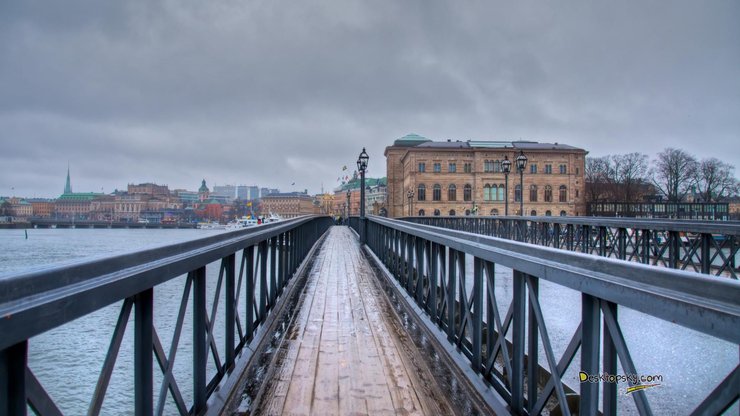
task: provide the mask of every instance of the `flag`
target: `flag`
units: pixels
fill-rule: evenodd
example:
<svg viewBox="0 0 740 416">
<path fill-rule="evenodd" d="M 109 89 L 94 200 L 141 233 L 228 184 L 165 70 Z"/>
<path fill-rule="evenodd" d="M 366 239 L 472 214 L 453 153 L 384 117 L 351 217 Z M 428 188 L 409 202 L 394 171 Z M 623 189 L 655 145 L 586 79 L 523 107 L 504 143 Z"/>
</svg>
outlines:
<svg viewBox="0 0 740 416">
<path fill-rule="evenodd" d="M 253 206 L 252 205 L 252 202 L 248 202 L 247 205 L 249 207 Z"/>
<path fill-rule="evenodd" d="M 347 170 L 347 166 L 345 166 L 347 165 L 343 166 L 342 170 L 345 171 Z"/>
</svg>

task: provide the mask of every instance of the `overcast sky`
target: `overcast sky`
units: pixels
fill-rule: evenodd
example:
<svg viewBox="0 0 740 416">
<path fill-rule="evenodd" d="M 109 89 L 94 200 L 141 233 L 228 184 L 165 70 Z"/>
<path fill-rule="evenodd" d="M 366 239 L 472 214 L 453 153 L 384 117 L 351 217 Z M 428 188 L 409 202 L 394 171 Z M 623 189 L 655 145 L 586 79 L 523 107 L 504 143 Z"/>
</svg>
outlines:
<svg viewBox="0 0 740 416">
<path fill-rule="evenodd" d="M 0 2 L 0 195 L 55 197 L 62 193 L 68 162 L 74 191 L 110 192 L 129 183 L 152 182 L 195 191 L 204 177 L 208 184 L 253 184 L 314 193 L 335 187 L 343 165 L 351 168 L 364 145 L 370 156 L 370 177 L 385 176 L 384 148 L 411 131 L 432 139 L 531 140 L 565 143 L 584 148 L 594 156 L 638 151 L 652 156 L 667 146 L 683 148 L 699 158 L 716 157 L 740 167 L 740 1 L 525 2 L 459 1 L 214 1 L 59 1 L 7 0 Z"/>
</svg>

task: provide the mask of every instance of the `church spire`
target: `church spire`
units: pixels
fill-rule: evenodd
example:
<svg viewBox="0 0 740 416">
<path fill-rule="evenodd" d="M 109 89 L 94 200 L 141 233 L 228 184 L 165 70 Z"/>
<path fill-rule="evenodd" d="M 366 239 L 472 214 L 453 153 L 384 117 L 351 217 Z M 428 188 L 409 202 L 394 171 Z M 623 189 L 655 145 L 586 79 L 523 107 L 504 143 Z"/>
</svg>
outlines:
<svg viewBox="0 0 740 416">
<path fill-rule="evenodd" d="M 68 169 L 67 174 L 65 187 L 64 192 L 64 194 L 70 194 L 72 193 L 70 177 L 70 173 L 69 164 L 68 165 Z"/>
</svg>

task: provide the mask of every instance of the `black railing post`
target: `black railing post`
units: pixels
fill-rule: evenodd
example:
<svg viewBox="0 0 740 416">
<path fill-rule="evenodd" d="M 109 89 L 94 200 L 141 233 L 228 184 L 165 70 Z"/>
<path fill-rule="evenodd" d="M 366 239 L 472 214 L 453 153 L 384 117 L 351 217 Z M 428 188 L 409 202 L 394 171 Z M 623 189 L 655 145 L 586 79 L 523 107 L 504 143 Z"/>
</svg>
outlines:
<svg viewBox="0 0 740 416">
<path fill-rule="evenodd" d="M 513 277 L 513 314 L 512 323 L 513 329 L 512 338 L 513 350 L 512 365 L 511 388 L 511 403 L 512 411 L 517 414 L 524 414 L 524 367 L 525 349 L 526 283 L 526 278 L 522 272 L 514 270 Z"/>
<path fill-rule="evenodd" d="M 482 317 L 483 313 L 483 277 L 484 261 L 475 256 L 474 261 L 474 272 L 473 295 L 472 334 L 472 365 L 475 373 L 480 373 L 482 370 L 482 325 L 483 321 Z"/>
<path fill-rule="evenodd" d="M 26 374 L 28 341 L 22 341 L 0 352 L 0 399 L 0 415 L 5 416 L 27 415 L 26 381 L 25 374 Z"/>
<path fill-rule="evenodd" d="M 151 288 L 136 295 L 135 300 L 134 353 L 134 370 L 135 412 L 136 416 L 153 415 L 153 289 Z"/>
<path fill-rule="evenodd" d="M 247 341 L 251 341 L 253 337 L 254 327 L 254 311 L 255 289 L 255 265 L 254 246 L 250 246 L 245 249 L 243 254 L 245 257 L 245 293 L 246 299 L 245 309 L 246 313 L 245 324 L 245 337 Z"/>
<path fill-rule="evenodd" d="M 198 268 L 194 273 L 193 284 L 193 392 L 194 398 L 193 413 L 197 414 L 206 407 L 207 392 L 206 375 L 207 353 L 207 346 L 206 303 L 206 266 Z"/>
<path fill-rule="evenodd" d="M 708 233 L 701 233 L 701 273 L 706 274 L 710 274 L 711 262 L 711 257 L 710 249 L 711 245 L 710 243 L 713 238 L 712 234 Z"/>
<path fill-rule="evenodd" d="M 225 262 L 225 276 L 226 280 L 225 285 L 225 335 L 224 339 L 225 343 L 225 368 L 229 369 L 233 367 L 235 358 L 235 324 L 236 320 L 235 277 L 235 269 L 236 255 L 233 254 L 226 257 Z"/>
<path fill-rule="evenodd" d="M 617 373 L 617 363 L 618 357 L 615 345 L 610 332 L 607 328 L 605 320 L 604 322 L 603 339 L 603 355 L 602 372 L 613 375 Z M 602 383 L 603 389 L 603 396 L 602 411 L 604 416 L 611 416 L 617 414 L 617 383 Z M 617 305 L 611 302 L 601 301 L 601 308 L 608 308 L 611 312 L 615 320 L 617 319 Z"/>
<path fill-rule="evenodd" d="M 600 338 L 601 334 L 600 323 L 601 314 L 598 299 L 592 296 L 586 294 L 582 294 L 582 322 L 581 337 L 582 341 L 581 364 L 581 371 L 588 376 L 594 376 L 599 374 L 599 360 Z M 586 415 L 597 414 L 598 410 L 599 383 L 592 382 L 580 379 L 580 394 L 581 398 L 580 409 L 580 414 Z"/>
<path fill-rule="evenodd" d="M 539 279 L 533 276 L 528 279 L 530 285 L 531 291 L 528 304 L 528 324 L 527 333 L 528 345 L 527 368 L 528 388 L 527 392 L 528 394 L 527 399 L 530 411 L 537 401 L 539 378 L 538 342 L 539 338 L 539 330 L 534 308 L 533 303 L 538 301 L 539 283 Z"/>
</svg>

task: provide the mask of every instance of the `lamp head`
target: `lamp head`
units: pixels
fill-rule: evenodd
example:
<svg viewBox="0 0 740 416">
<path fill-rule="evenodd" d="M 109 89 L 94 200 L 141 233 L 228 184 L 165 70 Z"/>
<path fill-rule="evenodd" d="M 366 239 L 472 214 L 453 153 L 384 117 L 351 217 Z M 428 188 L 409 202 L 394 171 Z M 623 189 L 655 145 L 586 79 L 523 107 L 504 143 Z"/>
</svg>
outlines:
<svg viewBox="0 0 740 416">
<path fill-rule="evenodd" d="M 363 149 L 358 158 L 357 163 L 358 169 L 360 172 L 364 172 L 367 168 L 369 157 L 365 150 L 364 146 Z"/>
</svg>

